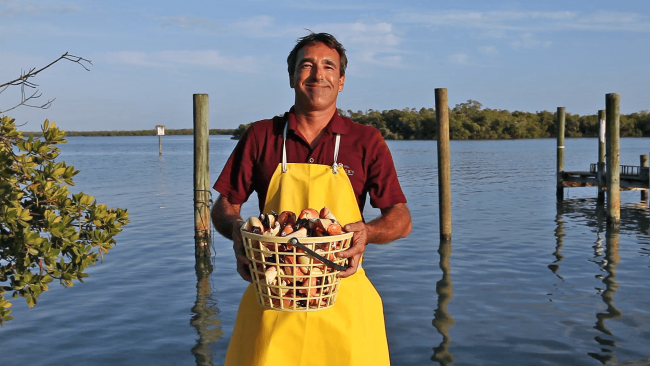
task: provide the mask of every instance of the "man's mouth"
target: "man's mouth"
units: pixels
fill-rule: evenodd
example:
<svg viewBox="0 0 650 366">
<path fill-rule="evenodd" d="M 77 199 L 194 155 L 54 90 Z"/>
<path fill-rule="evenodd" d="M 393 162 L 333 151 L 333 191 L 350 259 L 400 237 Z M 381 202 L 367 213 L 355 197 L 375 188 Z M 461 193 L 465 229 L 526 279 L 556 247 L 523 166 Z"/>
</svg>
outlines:
<svg viewBox="0 0 650 366">
<path fill-rule="evenodd" d="M 330 84 L 325 82 L 326 83 L 306 83 L 305 86 L 308 87 L 330 87 Z"/>
</svg>

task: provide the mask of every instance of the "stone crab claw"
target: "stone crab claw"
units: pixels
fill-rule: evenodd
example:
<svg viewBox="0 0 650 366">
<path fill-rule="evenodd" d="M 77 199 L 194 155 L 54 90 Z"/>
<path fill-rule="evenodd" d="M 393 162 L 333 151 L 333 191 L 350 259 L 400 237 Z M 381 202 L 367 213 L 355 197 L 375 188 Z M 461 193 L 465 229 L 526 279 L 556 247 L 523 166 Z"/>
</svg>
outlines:
<svg viewBox="0 0 650 366">
<path fill-rule="evenodd" d="M 245 222 L 246 223 L 242 226 L 242 230 L 253 233 L 262 235 L 265 230 L 264 231 L 264 226 L 258 217 L 252 216 Z"/>
<path fill-rule="evenodd" d="M 329 219 L 335 222 L 337 221 L 336 218 L 330 210 L 325 206 L 320 210 L 319 216 L 320 218 L 325 219 Z"/>
</svg>

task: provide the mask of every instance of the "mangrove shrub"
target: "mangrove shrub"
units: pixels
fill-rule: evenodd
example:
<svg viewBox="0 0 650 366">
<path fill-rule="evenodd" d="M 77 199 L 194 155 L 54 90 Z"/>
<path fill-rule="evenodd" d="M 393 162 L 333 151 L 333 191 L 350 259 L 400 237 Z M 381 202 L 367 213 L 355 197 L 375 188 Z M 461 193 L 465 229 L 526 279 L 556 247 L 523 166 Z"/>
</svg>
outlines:
<svg viewBox="0 0 650 366">
<path fill-rule="evenodd" d="M 16 128 L 15 121 L 7 117 L 0 117 L 0 325 L 11 319 L 10 300 L 4 297 L 10 294 L 10 298 L 24 297 L 30 309 L 36 304 L 38 298 L 54 280 L 58 280 L 64 287 L 73 286 L 75 280 L 81 282 L 89 275 L 84 271 L 103 257 L 116 243 L 114 238 L 129 221 L 127 211 L 119 208 L 114 209 L 97 203 L 94 197 L 82 192 L 71 194 L 67 187 L 74 185 L 73 178 L 78 172 L 74 167 L 57 160 L 60 150 L 56 145 L 65 143 L 65 132 L 46 120 L 42 127 L 42 140 L 33 136 L 23 137 L 23 133 Z"/>
</svg>

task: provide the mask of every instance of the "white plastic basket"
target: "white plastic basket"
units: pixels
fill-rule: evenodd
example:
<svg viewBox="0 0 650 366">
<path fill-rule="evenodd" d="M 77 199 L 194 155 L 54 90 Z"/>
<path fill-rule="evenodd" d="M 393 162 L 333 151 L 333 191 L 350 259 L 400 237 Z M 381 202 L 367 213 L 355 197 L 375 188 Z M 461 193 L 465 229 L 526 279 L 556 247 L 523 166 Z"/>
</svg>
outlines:
<svg viewBox="0 0 650 366">
<path fill-rule="evenodd" d="M 292 242 L 293 237 L 271 236 L 256 234 L 241 230 L 247 257 L 251 260 L 250 270 L 259 304 L 266 308 L 275 310 L 295 312 L 320 310 L 334 306 L 339 288 L 340 280 L 336 275 L 347 266 L 347 258 L 338 258 L 335 254 L 350 248 L 353 233 L 347 233 L 331 236 L 295 238 Z M 319 254 L 324 260 L 317 259 Z"/>
</svg>

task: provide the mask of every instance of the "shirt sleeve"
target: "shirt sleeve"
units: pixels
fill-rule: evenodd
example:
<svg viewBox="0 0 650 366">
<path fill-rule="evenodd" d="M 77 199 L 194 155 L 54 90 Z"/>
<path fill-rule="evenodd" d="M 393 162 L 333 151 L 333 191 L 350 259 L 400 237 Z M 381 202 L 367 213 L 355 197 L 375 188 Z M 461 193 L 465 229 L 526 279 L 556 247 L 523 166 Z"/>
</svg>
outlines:
<svg viewBox="0 0 650 366">
<path fill-rule="evenodd" d="M 257 143 L 253 124 L 246 130 L 228 159 L 219 177 L 213 187 L 217 191 L 222 195 L 227 198 L 230 203 L 235 204 L 242 204 L 247 201 L 249 197 L 255 189 L 254 185 L 255 159 L 257 148 Z"/>
<path fill-rule="evenodd" d="M 366 185 L 370 198 L 370 203 L 373 207 L 381 209 L 392 206 L 399 203 L 406 203 L 407 201 L 399 182 L 397 173 L 391 153 L 387 144 L 378 130 L 374 129 L 376 131 L 372 134 L 370 150 L 372 152 L 367 171 L 367 180 Z"/>
</svg>

